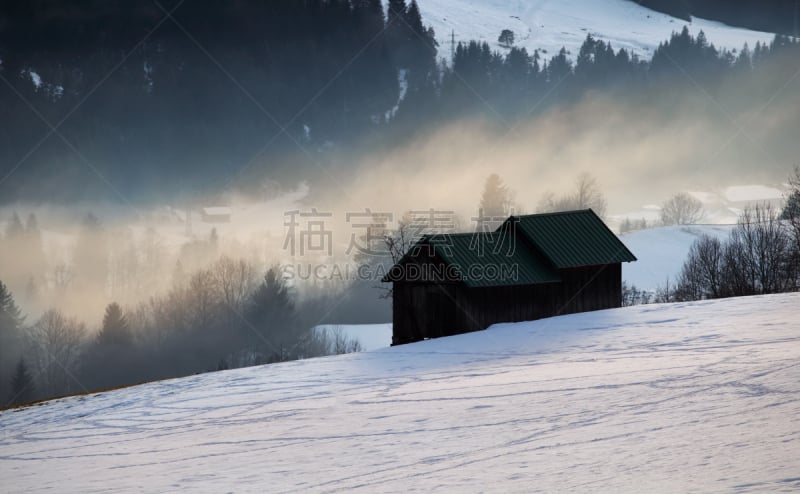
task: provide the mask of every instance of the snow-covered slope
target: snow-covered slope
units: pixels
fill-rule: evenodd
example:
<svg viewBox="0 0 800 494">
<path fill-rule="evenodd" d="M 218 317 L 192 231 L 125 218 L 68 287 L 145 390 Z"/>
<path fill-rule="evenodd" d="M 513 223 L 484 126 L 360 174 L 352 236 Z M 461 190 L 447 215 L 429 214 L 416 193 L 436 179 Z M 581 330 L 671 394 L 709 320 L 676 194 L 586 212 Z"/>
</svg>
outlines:
<svg viewBox="0 0 800 494">
<path fill-rule="evenodd" d="M 293 491 L 442 492 L 597 492 L 774 491 L 800 488 L 800 330 L 796 317 L 800 293 L 686 304 L 641 306 L 496 327 L 480 332 L 372 352 L 201 375 L 110 392 L 60 400 L 25 409 L 0 412 L 0 476 L 3 492 L 105 492 L 109 491 L 282 492 Z"/>
<path fill-rule="evenodd" d="M 526 48 L 530 52 L 538 48 L 546 50 L 548 54 L 554 54 L 563 46 L 572 53 L 573 59 L 588 34 L 612 43 L 615 49 L 626 48 L 648 59 L 660 42 L 667 40 L 673 31 L 680 31 L 686 24 L 694 36 L 703 30 L 710 41 L 718 47 L 740 49 L 746 42 L 752 47 L 757 41 L 766 42 L 774 38 L 773 34 L 732 27 L 716 22 L 695 18 L 691 23 L 656 12 L 626 0 L 418 0 L 424 23 L 434 28 L 439 46 L 440 56 L 449 58 L 453 32 L 456 42 L 472 40 L 486 41 L 495 49 L 502 49 L 496 41 L 502 29 L 510 29 L 515 32 L 517 46 Z"/>
<path fill-rule="evenodd" d="M 347 337 L 358 341 L 363 351 L 371 351 L 387 347 L 391 345 L 392 335 L 392 323 L 384 323 L 382 324 L 358 324 L 336 325 L 332 324 L 316 326 L 317 331 L 327 331 L 329 336 L 333 336 L 333 332 L 340 328 Z"/>
<path fill-rule="evenodd" d="M 652 228 L 623 234 L 619 237 L 637 258 L 637 262 L 622 264 L 623 280 L 643 290 L 654 290 L 668 282 L 674 283 L 681 270 L 692 244 L 703 235 L 714 237 L 723 241 L 727 239 L 734 225 L 687 225 Z"/>
</svg>

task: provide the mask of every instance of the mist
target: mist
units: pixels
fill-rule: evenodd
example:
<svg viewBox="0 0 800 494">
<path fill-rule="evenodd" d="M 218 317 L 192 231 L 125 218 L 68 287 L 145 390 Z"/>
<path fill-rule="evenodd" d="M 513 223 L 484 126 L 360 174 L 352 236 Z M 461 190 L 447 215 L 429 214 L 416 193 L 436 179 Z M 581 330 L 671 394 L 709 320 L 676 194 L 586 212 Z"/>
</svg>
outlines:
<svg viewBox="0 0 800 494">
<path fill-rule="evenodd" d="M 30 275 L 22 272 L 37 261 L 26 257 L 39 256 L 4 245 L 1 274 L 28 313 L 34 315 L 54 305 L 88 322 L 99 321 L 104 306 L 113 300 L 132 306 L 170 288 L 172 271 L 179 260 L 186 272 L 200 269 L 220 256 L 246 259 L 263 271 L 271 265 L 291 262 L 293 256 L 286 248 L 290 210 L 330 213 L 324 220 L 336 248 L 310 261 L 347 262 L 346 250 L 354 229 L 347 213 L 388 212 L 396 223 L 406 212 L 431 210 L 453 212 L 458 230 L 471 231 L 485 177 L 497 172 L 515 195 L 518 212 L 535 212 L 544 194 L 568 191 L 580 173 L 587 172 L 595 177 L 608 202 L 610 216 L 623 216 L 648 204 L 658 204 L 679 191 L 713 191 L 734 184 L 783 184 L 799 148 L 791 130 L 800 126 L 800 82 L 793 80 L 767 101 L 748 99 L 747 89 L 754 83 L 728 80 L 717 98 L 694 86 L 677 100 L 672 96 L 644 101 L 645 95 L 590 92 L 575 102 L 561 102 L 528 118 L 501 120 L 478 115 L 455 120 L 398 145 L 393 143 L 366 153 L 353 149 L 335 159 L 352 163 L 344 174 L 322 163 L 305 181 L 276 185 L 263 178 L 269 193 L 255 194 L 231 188 L 209 197 L 164 198 L 150 203 L 89 202 L 61 205 L 15 203 L 1 208 L 0 218 L 7 220 L 16 211 L 23 221 L 33 212 L 43 233 L 44 265 L 39 294 L 52 292 L 56 269 L 74 266 L 75 247 L 87 213 L 98 217 L 112 264 L 125 255 L 136 257 L 138 278 L 126 281 L 124 289 L 112 289 L 110 282 L 59 296 L 44 296 L 37 302 L 28 299 Z M 232 212 L 231 223 L 204 223 L 197 213 L 203 206 L 228 206 Z M 207 240 L 214 228 L 219 244 L 213 255 L 192 253 L 191 243 Z M 339 311 L 335 322 L 372 322 Z M 302 294 L 309 289 L 300 282 L 295 288 Z M 191 212 L 193 220 L 186 226 L 186 211 Z M 79 282 L 82 273 L 70 273 Z M 149 261 L 141 257 L 149 249 Z"/>
</svg>

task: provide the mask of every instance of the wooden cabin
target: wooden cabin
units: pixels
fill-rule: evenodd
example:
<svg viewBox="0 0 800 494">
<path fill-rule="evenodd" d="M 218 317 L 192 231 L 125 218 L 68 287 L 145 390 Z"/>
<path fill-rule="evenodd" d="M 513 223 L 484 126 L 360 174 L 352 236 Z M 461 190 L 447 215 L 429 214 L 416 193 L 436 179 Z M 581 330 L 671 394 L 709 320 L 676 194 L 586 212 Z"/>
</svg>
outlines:
<svg viewBox="0 0 800 494">
<path fill-rule="evenodd" d="M 564 314 L 620 307 L 622 303 L 621 263 L 636 261 L 635 257 L 592 210 L 573 211 L 508 217 L 494 232 L 432 235 L 423 236 L 387 274 L 382 281 L 393 283 L 393 345 L 485 329 L 494 323 L 525 321 Z"/>
</svg>

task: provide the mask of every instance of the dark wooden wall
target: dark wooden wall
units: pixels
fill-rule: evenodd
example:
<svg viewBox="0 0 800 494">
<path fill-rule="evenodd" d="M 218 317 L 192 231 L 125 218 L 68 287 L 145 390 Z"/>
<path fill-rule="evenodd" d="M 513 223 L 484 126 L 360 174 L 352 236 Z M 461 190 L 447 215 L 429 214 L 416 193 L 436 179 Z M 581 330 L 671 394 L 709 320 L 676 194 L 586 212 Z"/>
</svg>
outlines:
<svg viewBox="0 0 800 494">
<path fill-rule="evenodd" d="M 621 307 L 621 264 L 617 264 L 561 270 L 562 282 L 545 284 L 475 288 L 469 288 L 460 283 L 421 283 L 395 282 L 393 288 L 393 345 L 407 343 L 424 339 L 464 333 L 484 329 L 494 323 L 532 320 L 564 314 Z"/>
</svg>

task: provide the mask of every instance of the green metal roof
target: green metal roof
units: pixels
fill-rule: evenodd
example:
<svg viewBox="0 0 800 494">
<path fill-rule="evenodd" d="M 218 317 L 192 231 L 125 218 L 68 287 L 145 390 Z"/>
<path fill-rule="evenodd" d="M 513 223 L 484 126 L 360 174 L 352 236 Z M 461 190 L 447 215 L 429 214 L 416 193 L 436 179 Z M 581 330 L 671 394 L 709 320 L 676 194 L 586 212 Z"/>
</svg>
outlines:
<svg viewBox="0 0 800 494">
<path fill-rule="evenodd" d="M 434 252 L 447 264 L 457 270 L 462 280 L 470 287 L 487 286 L 503 286 L 536 284 L 561 281 L 560 276 L 528 246 L 520 243 L 515 237 L 504 232 L 487 232 L 485 233 L 453 234 L 426 237 L 425 241 L 433 246 Z"/>
<path fill-rule="evenodd" d="M 498 230 L 511 228 L 529 239 L 557 269 L 561 269 L 636 261 L 636 258 L 618 238 L 591 209 L 584 210 L 528 215 L 508 218 Z"/>
<path fill-rule="evenodd" d="M 557 269 L 610 264 L 635 261 L 635 257 L 592 210 L 575 211 L 510 217 L 495 232 L 429 235 L 424 235 L 381 281 L 408 281 L 409 273 L 401 268 L 410 264 L 424 265 L 432 254 L 447 266 L 447 281 L 462 282 L 471 287 L 508 286 L 548 283 L 562 281 Z M 417 281 L 437 281 L 434 274 L 428 277 L 424 272 Z"/>
</svg>

